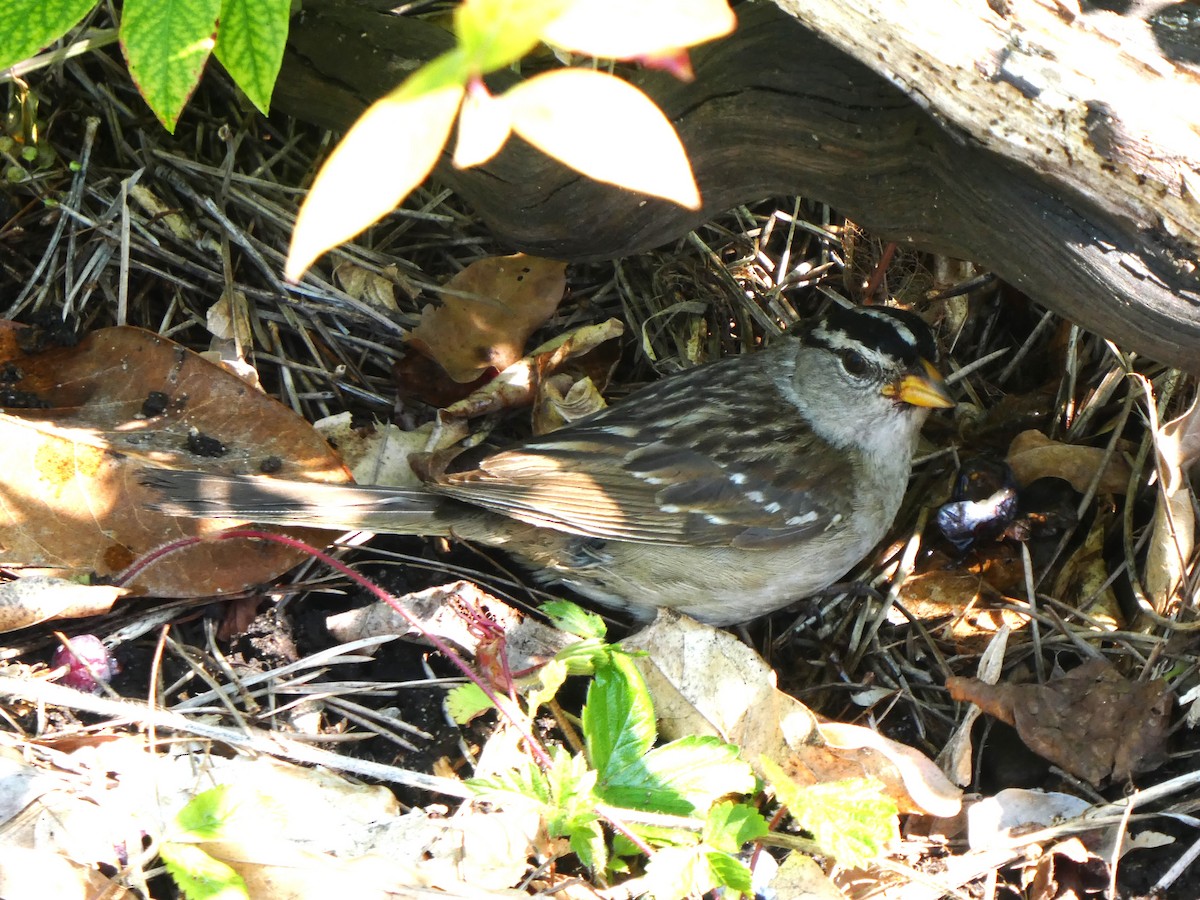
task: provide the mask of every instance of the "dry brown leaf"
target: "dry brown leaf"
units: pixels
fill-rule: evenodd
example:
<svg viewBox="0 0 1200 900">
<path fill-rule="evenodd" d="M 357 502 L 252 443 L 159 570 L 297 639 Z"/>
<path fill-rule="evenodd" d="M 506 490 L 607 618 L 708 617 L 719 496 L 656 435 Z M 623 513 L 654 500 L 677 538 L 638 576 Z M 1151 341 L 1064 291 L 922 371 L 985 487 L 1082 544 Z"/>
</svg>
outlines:
<svg viewBox="0 0 1200 900">
<path fill-rule="evenodd" d="M 1029 430 L 1016 435 L 1009 447 L 1007 461 L 1021 486 L 1026 486 L 1043 477 L 1054 477 L 1066 480 L 1079 492 L 1085 492 L 1103 463 L 1106 453 L 1105 449 L 1061 443 L 1050 439 L 1036 430 Z M 1117 452 L 1109 458 L 1097 489 L 1099 494 L 1124 494 L 1128 488 L 1131 471 L 1129 465 Z"/>
<path fill-rule="evenodd" d="M 557 308 L 565 289 L 565 263 L 519 254 L 507 257 L 491 257 L 476 261 L 453 278 L 444 288 L 439 303 L 427 305 L 422 312 L 421 322 L 408 338 L 413 345 L 438 362 L 456 382 L 473 381 L 490 368 L 500 372 L 522 358 L 527 339 Z"/>
<path fill-rule="evenodd" d="M 334 269 L 333 274 L 346 293 L 355 299 L 390 312 L 398 311 L 394 282 L 385 276 L 346 260 L 338 264 Z M 389 266 L 388 274 L 396 275 L 398 270 L 393 266 Z"/>
<path fill-rule="evenodd" d="M 510 366 L 489 382 L 464 399 L 445 408 L 444 415 L 448 417 L 472 418 L 506 409 L 530 405 L 534 400 L 536 385 L 556 371 L 568 360 L 573 360 L 588 354 L 601 344 L 623 333 L 624 327 L 620 320 L 610 319 L 604 322 L 579 328 L 538 347 L 529 355 Z"/>
<path fill-rule="evenodd" d="M 1040 756 L 1095 785 L 1111 777 L 1118 780 L 1158 767 L 1166 758 L 1165 744 L 1172 696 L 1163 682 L 1129 682 L 1104 659 L 1093 659 L 1047 684 L 1009 684 L 989 685 L 977 680 L 953 676 L 947 679 L 947 687 L 953 700 L 977 703 L 985 712 L 1015 727 L 1025 744 Z"/>
<path fill-rule="evenodd" d="M 250 321 L 248 300 L 244 292 L 235 288 L 225 288 L 217 302 L 206 311 L 206 327 L 213 336 L 221 340 L 234 342 L 244 352 L 253 346 L 253 333 Z"/>
<path fill-rule="evenodd" d="M 589 377 L 575 381 L 566 373 L 555 375 L 541 382 L 532 415 L 533 434 L 546 434 L 604 408 L 606 404 L 600 392 Z"/>
<path fill-rule="evenodd" d="M 311 426 L 282 405 L 177 344 L 138 328 L 119 327 L 95 331 L 74 347 L 24 355 L 13 340 L 0 341 L 7 362 L 22 376 L 11 385 L 46 404 L 45 408 L 0 412 L 0 561 L 9 566 L 57 569 L 80 576 L 114 577 L 147 552 L 171 540 L 223 531 L 231 522 L 172 518 L 152 511 L 157 494 L 139 483 L 140 469 L 157 466 L 209 469 L 225 473 L 269 472 L 284 477 L 344 483 L 350 474 Z M 301 560 L 303 554 L 274 544 L 234 541 L 204 543 L 181 550 L 148 567 L 124 587 L 165 597 L 236 592 L 278 576 Z M 328 532 L 291 530 L 322 543 Z"/>
</svg>

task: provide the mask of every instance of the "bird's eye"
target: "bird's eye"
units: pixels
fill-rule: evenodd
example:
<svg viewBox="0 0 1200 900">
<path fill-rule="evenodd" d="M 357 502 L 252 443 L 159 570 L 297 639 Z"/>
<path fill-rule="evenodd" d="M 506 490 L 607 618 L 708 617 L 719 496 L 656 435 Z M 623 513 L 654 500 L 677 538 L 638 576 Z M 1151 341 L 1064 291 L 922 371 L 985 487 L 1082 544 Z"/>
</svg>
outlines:
<svg viewBox="0 0 1200 900">
<path fill-rule="evenodd" d="M 853 377 L 861 377 L 867 374 L 869 370 L 869 365 L 866 359 L 859 352 L 852 350 L 842 351 L 840 358 L 843 367 L 847 373 Z"/>
</svg>

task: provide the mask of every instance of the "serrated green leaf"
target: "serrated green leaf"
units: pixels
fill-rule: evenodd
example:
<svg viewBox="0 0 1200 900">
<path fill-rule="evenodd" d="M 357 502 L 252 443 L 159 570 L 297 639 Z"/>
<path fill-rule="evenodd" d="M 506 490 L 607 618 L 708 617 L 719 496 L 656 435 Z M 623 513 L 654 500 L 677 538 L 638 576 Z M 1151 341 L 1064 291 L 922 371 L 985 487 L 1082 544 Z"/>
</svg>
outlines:
<svg viewBox="0 0 1200 900">
<path fill-rule="evenodd" d="M 652 703 L 643 678 L 628 657 L 622 654 L 613 654 L 607 664 L 598 668 L 588 691 L 582 714 L 582 720 L 587 759 L 599 773 L 601 782 L 607 782 L 613 772 L 623 771 L 638 763 L 653 745 L 657 735 Z"/>
<path fill-rule="evenodd" d="M 258 110 L 265 115 L 269 112 L 270 100 L 281 65 L 287 36 L 290 13 L 290 0 L 222 0 L 220 14 L 220 23 L 215 50 L 217 58 Z"/>
<path fill-rule="evenodd" d="M 731 853 L 739 852 L 746 843 L 756 840 L 767 834 L 769 829 L 766 820 L 757 809 L 746 804 L 736 804 L 726 801 L 714 805 L 709 811 L 701 836 L 703 842 L 720 851 Z"/>
<path fill-rule="evenodd" d="M 214 45 L 221 0 L 125 0 L 120 27 L 120 41 L 132 77 L 139 91 L 164 127 L 173 133 L 180 114 L 196 87 Z"/>
<path fill-rule="evenodd" d="M 96 4 L 94 0 L 0 0 L 0 71 L 26 59 L 62 36 L 81 20 L 86 13 Z"/>
<path fill-rule="evenodd" d="M 236 814 L 239 804 L 230 785 L 219 785 L 197 795 L 178 812 L 175 819 L 176 832 L 175 837 L 179 840 L 216 840 L 224 834 L 230 821 Z"/>
<path fill-rule="evenodd" d="M 651 810 L 670 814 L 687 815 L 695 812 L 706 813 L 715 800 L 728 794 L 746 793 L 754 789 L 755 779 L 749 765 L 738 758 L 738 748 L 712 736 L 689 736 L 651 750 L 622 768 L 611 767 L 600 775 L 597 791 L 606 802 L 622 807 Z"/>
<path fill-rule="evenodd" d="M 572 823 L 570 827 L 559 832 L 568 836 L 570 846 L 584 865 L 594 872 L 602 871 L 607 867 L 608 855 L 604 835 L 596 816 L 591 817 L 581 817 Z"/>
<path fill-rule="evenodd" d="M 564 600 L 553 600 L 539 604 L 539 610 L 548 616 L 555 627 L 562 631 L 586 639 L 591 638 L 602 639 L 606 637 L 607 627 L 602 617 L 583 608 L 577 604 Z"/>
<path fill-rule="evenodd" d="M 610 657 L 617 652 L 621 652 L 601 638 L 587 638 L 562 648 L 555 657 L 565 664 L 569 675 L 593 675 L 597 669 L 607 664 Z"/>
<path fill-rule="evenodd" d="M 215 859 L 195 845 L 170 842 L 164 842 L 159 847 L 159 854 L 168 872 L 188 900 L 250 900 L 244 880 L 231 867 Z"/>
<path fill-rule="evenodd" d="M 469 59 L 476 72 L 484 74 L 512 64 L 528 53 L 540 42 L 543 31 L 571 5 L 572 0 L 465 0 L 454 12 L 454 30 L 464 55 Z"/>
<path fill-rule="evenodd" d="M 479 715 L 494 708 L 494 704 L 478 685 L 471 682 L 454 687 L 447 695 L 446 702 L 447 712 L 458 725 L 465 725 Z"/>
<path fill-rule="evenodd" d="M 886 796 L 882 783 L 872 778 L 854 778 L 800 787 L 775 763 L 763 755 L 760 759 L 763 770 L 779 801 L 788 807 L 789 813 L 805 830 L 811 833 L 818 846 L 848 867 L 859 866 L 881 855 L 889 842 L 897 837 L 896 819 L 898 812 L 895 802 Z"/>
<path fill-rule="evenodd" d="M 468 69 L 462 55 L 453 49 L 425 65 L 387 96 L 373 104 L 350 129 L 323 166 L 299 211 L 285 267 L 285 277 L 296 281 L 321 253 L 351 238 L 395 208 L 431 171 L 445 144 L 465 90 Z"/>
<path fill-rule="evenodd" d="M 710 872 L 715 887 L 724 887 L 733 891 L 748 895 L 753 893 L 752 873 L 746 864 L 726 853 L 713 850 L 708 850 L 705 855 L 705 861 Z"/>
</svg>

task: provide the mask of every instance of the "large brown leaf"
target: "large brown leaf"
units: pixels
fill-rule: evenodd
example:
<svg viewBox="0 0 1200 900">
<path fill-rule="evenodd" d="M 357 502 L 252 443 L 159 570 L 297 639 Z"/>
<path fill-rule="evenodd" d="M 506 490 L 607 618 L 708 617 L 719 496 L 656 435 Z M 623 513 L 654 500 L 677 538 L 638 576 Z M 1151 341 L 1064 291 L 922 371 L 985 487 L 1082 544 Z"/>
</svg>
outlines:
<svg viewBox="0 0 1200 900">
<path fill-rule="evenodd" d="M 26 354 L 20 347 L 21 326 L 0 328 L 0 358 L 8 399 L 42 404 L 42 408 L 9 408 L 0 414 L 0 563 L 12 567 L 49 568 L 78 576 L 115 577 L 143 554 L 170 540 L 219 531 L 232 523 L 170 518 L 150 509 L 156 496 L 138 482 L 139 469 L 156 466 L 248 473 L 267 471 L 286 477 L 334 482 L 347 482 L 350 476 L 337 456 L 304 419 L 231 374 L 165 338 L 137 328 L 119 327 L 95 331 L 76 346 Z M 173 554 L 138 574 L 127 586 L 137 592 L 178 597 L 235 592 L 278 576 L 300 560 L 301 554 L 274 544 L 234 541 L 201 544 Z M 304 532 L 322 542 L 328 533 Z"/>
</svg>

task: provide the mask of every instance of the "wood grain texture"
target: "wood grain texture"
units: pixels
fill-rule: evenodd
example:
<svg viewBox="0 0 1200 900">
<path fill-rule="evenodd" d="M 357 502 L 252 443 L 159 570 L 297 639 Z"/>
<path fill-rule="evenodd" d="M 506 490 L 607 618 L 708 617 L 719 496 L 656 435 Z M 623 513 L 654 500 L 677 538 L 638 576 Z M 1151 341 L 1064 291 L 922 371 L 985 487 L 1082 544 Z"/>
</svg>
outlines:
<svg viewBox="0 0 1200 900">
<path fill-rule="evenodd" d="M 1124 118 L 1129 95 L 1087 97 L 1081 123 L 1048 131 L 1035 78 L 1051 83 L 1053 67 L 1032 72 L 996 59 L 995 35 L 1013 35 L 1021 22 L 1009 2 L 1007 20 L 975 2 L 969 7 L 981 20 L 944 64 L 920 53 L 914 35 L 886 22 L 854 33 L 854 16 L 885 11 L 928 19 L 928 4 L 807 1 L 796 5 L 834 18 L 841 7 L 848 23 L 839 32 L 827 18 L 813 19 L 825 32 L 871 61 L 872 69 L 770 4 L 739 7 L 740 28 L 732 38 L 694 51 L 695 81 L 686 85 L 657 73 L 643 73 L 638 82 L 672 117 L 689 153 L 706 204 L 699 214 L 587 180 L 515 140 L 484 169 L 459 171 L 444 163 L 437 175 L 469 201 L 484 221 L 516 249 L 571 260 L 620 257 L 670 241 L 723 209 L 771 195 L 796 193 L 822 200 L 881 237 L 974 260 L 1072 321 L 1152 358 L 1200 373 L 1200 282 L 1196 274 L 1196 198 L 1188 187 L 1197 161 L 1189 156 L 1198 107 L 1179 111 L 1162 138 L 1148 132 L 1146 115 Z M 393 86 L 421 60 L 450 45 L 439 29 L 348 4 L 321 0 L 297 19 L 274 103 L 286 112 L 333 127 L 345 127 L 367 102 Z M 1128 64 L 1147 91 L 1169 80 L 1187 86 L 1186 47 L 1193 33 L 1184 31 L 1173 52 L 1185 62 L 1150 68 L 1143 45 Z M 1166 162 L 1134 167 L 1137 156 Z M 1029 151 L 1019 141 L 1023 129 L 1032 133 Z M 1070 41 L 1070 21 L 1054 40 Z M 1029 28 L 1048 27 L 1041 11 Z M 964 15 L 964 5 L 946 0 L 946 7 Z M 1040 47 L 1028 32 L 1021 47 Z M 1081 91 L 1079 77 L 1059 79 Z M 1098 91 L 1111 82 L 1093 79 Z"/>
</svg>

